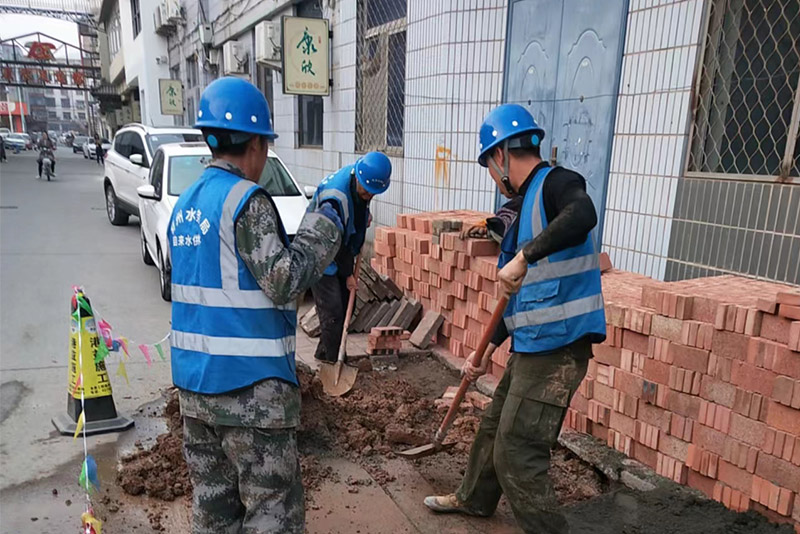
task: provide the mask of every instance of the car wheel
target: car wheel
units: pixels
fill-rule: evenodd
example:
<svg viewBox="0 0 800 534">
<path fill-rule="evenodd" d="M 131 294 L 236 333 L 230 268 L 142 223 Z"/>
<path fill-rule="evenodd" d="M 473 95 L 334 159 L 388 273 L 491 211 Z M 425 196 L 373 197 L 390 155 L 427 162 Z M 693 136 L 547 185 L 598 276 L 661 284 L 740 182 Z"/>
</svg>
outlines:
<svg viewBox="0 0 800 534">
<path fill-rule="evenodd" d="M 171 301 L 171 272 L 165 261 L 164 261 L 160 246 L 157 247 L 157 252 L 159 267 L 159 274 L 160 288 L 162 299 L 168 302 Z"/>
<path fill-rule="evenodd" d="M 120 208 L 113 188 L 109 183 L 106 187 L 105 193 L 107 213 L 110 223 L 115 226 L 127 225 L 130 216 Z"/>
<path fill-rule="evenodd" d="M 147 248 L 147 244 L 143 228 L 142 228 L 140 232 L 140 237 L 142 258 L 144 263 L 151 266 L 155 264 Z"/>
</svg>

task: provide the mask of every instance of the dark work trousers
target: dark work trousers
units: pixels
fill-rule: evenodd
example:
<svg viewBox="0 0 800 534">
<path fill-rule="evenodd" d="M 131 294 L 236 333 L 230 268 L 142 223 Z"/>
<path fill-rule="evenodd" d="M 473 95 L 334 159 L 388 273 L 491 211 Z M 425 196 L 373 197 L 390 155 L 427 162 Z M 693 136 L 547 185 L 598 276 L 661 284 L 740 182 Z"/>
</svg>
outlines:
<svg viewBox="0 0 800 534">
<path fill-rule="evenodd" d="M 323 275 L 319 282 L 311 287 L 320 323 L 320 339 L 315 354 L 315 358 L 326 361 L 336 362 L 349 298 L 349 291 L 346 285 L 346 278 L 336 275 Z"/>
<path fill-rule="evenodd" d="M 471 450 L 467 469 L 456 496 L 472 513 L 488 516 L 494 512 L 502 494 L 507 496 L 518 524 L 526 533 L 549 534 L 569 533 L 569 525 L 559 508 L 549 475 L 551 449 L 556 443 L 570 401 L 586 373 L 591 352 L 591 343 L 581 340 L 546 355 L 513 354 L 503 376 L 496 389 L 490 406 L 483 418 Z"/>
</svg>

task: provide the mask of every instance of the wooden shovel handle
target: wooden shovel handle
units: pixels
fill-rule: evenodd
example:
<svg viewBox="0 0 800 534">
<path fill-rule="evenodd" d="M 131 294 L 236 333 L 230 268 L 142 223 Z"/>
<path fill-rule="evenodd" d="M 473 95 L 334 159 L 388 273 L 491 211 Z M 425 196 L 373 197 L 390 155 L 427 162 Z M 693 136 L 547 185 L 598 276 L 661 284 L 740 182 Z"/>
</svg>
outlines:
<svg viewBox="0 0 800 534">
<path fill-rule="evenodd" d="M 484 353 L 502 318 L 506 307 L 508 303 L 508 298 L 504 296 L 498 302 L 492 315 L 490 322 L 484 330 L 482 337 L 475 351 L 471 364 L 475 367 L 479 366 Z M 433 444 L 437 447 L 441 445 L 456 415 L 470 383 L 466 376 L 464 376 L 445 417 L 435 435 L 434 436 Z"/>
<path fill-rule="evenodd" d="M 338 355 L 337 360 L 339 362 L 344 362 L 344 358 L 346 347 L 347 334 L 348 332 L 350 322 L 354 308 L 355 299 L 357 290 L 351 290 L 348 303 Z M 355 262 L 354 271 L 354 276 L 357 281 L 360 276 L 360 266 L 361 258 L 359 254 Z"/>
</svg>

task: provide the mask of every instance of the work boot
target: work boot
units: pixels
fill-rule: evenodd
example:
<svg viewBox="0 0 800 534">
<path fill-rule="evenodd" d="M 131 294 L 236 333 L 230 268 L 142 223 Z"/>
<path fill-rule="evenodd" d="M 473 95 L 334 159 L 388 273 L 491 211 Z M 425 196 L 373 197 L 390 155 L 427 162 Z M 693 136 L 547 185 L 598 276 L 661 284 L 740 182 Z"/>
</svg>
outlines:
<svg viewBox="0 0 800 534">
<path fill-rule="evenodd" d="M 488 517 L 488 515 L 479 513 L 472 510 L 467 507 L 462 503 L 459 502 L 455 494 L 449 494 L 442 496 L 429 496 L 424 499 L 424 504 L 433 511 L 439 513 L 460 513 L 473 516 L 482 517 Z"/>
</svg>

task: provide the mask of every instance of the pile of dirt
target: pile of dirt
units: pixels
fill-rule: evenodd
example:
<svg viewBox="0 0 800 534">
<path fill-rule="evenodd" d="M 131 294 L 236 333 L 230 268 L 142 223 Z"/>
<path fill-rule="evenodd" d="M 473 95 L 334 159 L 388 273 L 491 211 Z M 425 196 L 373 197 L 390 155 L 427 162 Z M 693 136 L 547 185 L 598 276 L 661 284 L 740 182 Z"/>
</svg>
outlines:
<svg viewBox="0 0 800 534">
<path fill-rule="evenodd" d="M 405 379 L 406 373 L 394 372 L 380 373 L 376 372 L 360 373 L 356 385 L 352 391 L 343 397 L 332 397 L 324 394 L 321 383 L 315 375 L 300 369 L 298 373 L 303 400 L 303 411 L 299 435 L 300 451 L 327 449 L 337 450 L 358 458 L 378 456 L 393 458 L 396 451 L 429 442 L 443 416 L 434 406 L 435 395 L 440 395 L 444 388 L 433 390 L 424 390 Z M 446 442 L 455 442 L 461 451 L 467 449 L 480 422 L 471 410 L 456 419 Z M 429 366 L 425 358 L 415 362 L 404 363 L 403 367 L 410 365 Z"/>
<path fill-rule="evenodd" d="M 606 490 L 606 484 L 600 474 L 569 450 L 559 445 L 553 450 L 549 472 L 559 503 L 563 505 L 567 505 L 576 503 L 599 496 Z"/>
<path fill-rule="evenodd" d="M 122 458 L 116 479 L 125 493 L 132 495 L 144 494 L 162 500 L 171 501 L 184 495 L 191 496 L 192 489 L 182 449 L 183 441 L 180 408 L 177 390 L 170 390 L 163 414 L 167 421 L 168 432 L 158 436 L 155 445 L 147 450 L 141 450 Z"/>
</svg>

